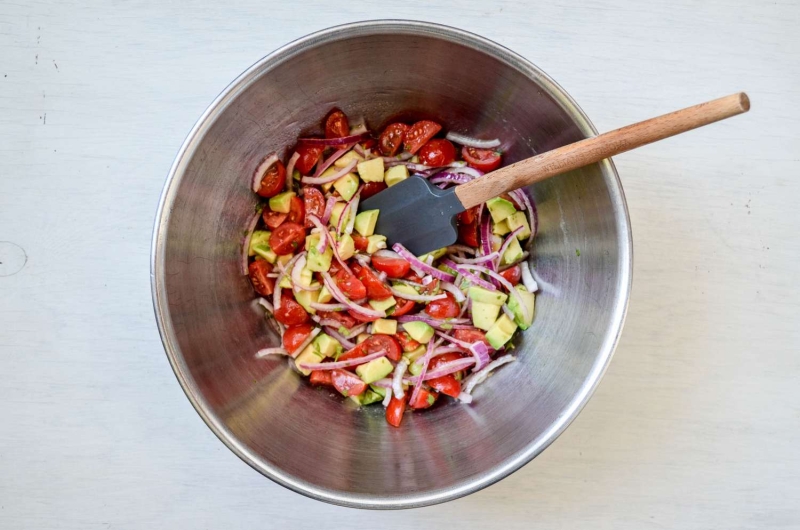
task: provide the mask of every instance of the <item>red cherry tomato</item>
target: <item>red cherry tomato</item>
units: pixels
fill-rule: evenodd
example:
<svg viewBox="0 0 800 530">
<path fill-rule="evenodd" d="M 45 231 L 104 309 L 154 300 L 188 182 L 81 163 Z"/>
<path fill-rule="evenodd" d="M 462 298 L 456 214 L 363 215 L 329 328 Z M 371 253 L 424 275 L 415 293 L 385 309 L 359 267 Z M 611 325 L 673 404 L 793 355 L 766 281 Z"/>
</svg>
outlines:
<svg viewBox="0 0 800 530">
<path fill-rule="evenodd" d="M 266 226 L 273 230 L 279 226 L 285 221 L 289 214 L 287 213 L 276 212 L 268 209 L 265 209 L 262 214 L 262 218 Z"/>
<path fill-rule="evenodd" d="M 439 319 L 452 318 L 457 317 L 460 313 L 461 308 L 451 293 L 445 292 L 446 298 L 435 300 L 429 303 L 425 309 L 425 312 L 432 317 Z"/>
<path fill-rule="evenodd" d="M 306 219 L 305 220 L 305 228 L 311 228 L 315 226 L 308 218 L 308 215 L 313 215 L 319 218 L 323 216 L 325 208 L 325 199 L 321 191 L 313 187 L 307 186 L 303 188 L 303 201 Z"/>
<path fill-rule="evenodd" d="M 461 385 L 452 374 L 428 380 L 427 383 L 434 389 L 444 394 L 454 398 L 457 398 L 461 391 Z"/>
<path fill-rule="evenodd" d="M 290 205 L 290 210 L 288 213 L 287 221 L 292 223 L 303 224 L 305 219 L 305 210 L 304 201 L 300 198 L 295 196 L 291 198 Z"/>
<path fill-rule="evenodd" d="M 324 148 L 320 146 L 311 146 L 302 144 L 297 146 L 296 151 L 299 155 L 299 158 L 295 164 L 295 168 L 301 175 L 308 176 L 318 161 L 323 152 Z"/>
<path fill-rule="evenodd" d="M 318 314 L 321 319 L 331 319 L 335 320 L 340 323 L 344 327 L 350 329 L 357 325 L 358 321 L 345 312 L 337 311 L 323 312 L 325 311 L 319 311 Z"/>
<path fill-rule="evenodd" d="M 363 323 L 373 322 L 379 319 L 376 317 L 369 317 L 355 311 L 349 310 L 348 314 L 356 320 Z M 373 309 L 367 304 L 363 304 L 362 306 L 371 310 Z"/>
<path fill-rule="evenodd" d="M 384 351 L 386 356 L 393 361 L 398 362 L 400 361 L 402 354 L 402 350 L 397 340 L 393 337 L 388 335 L 377 334 L 370 337 L 362 343 L 364 346 L 366 354 L 375 353 L 379 351 Z"/>
<path fill-rule="evenodd" d="M 415 123 L 405 134 L 404 141 L 405 150 L 414 154 L 436 134 L 441 130 L 441 125 L 435 122 L 428 120 L 423 120 Z"/>
<path fill-rule="evenodd" d="M 331 375 L 331 371 L 327 370 L 316 370 L 311 372 L 310 376 L 310 380 L 311 384 L 327 385 L 331 386 L 333 383 Z"/>
<path fill-rule="evenodd" d="M 366 354 L 365 341 L 360 342 L 356 346 L 345 352 L 340 355 L 337 359 L 337 361 L 346 361 L 357 358 L 362 357 Z"/>
<path fill-rule="evenodd" d="M 278 161 L 271 165 L 261 177 L 261 183 L 257 193 L 260 197 L 268 198 L 273 197 L 283 190 L 285 182 L 286 176 L 285 168 L 282 162 Z"/>
<path fill-rule="evenodd" d="M 361 200 L 364 200 L 386 189 L 387 185 L 383 182 L 369 182 L 365 183 L 361 191 Z"/>
<path fill-rule="evenodd" d="M 367 238 L 356 233 L 352 233 L 352 237 L 354 241 L 354 246 L 355 250 L 362 252 L 366 252 L 368 247 L 368 242 Z"/>
<path fill-rule="evenodd" d="M 392 311 L 391 316 L 396 317 L 401 316 L 407 314 L 413 310 L 416 304 L 412 301 L 399 298 L 396 298 L 396 305 L 393 312 Z"/>
<path fill-rule="evenodd" d="M 302 325 L 291 326 L 287 327 L 283 335 L 283 342 L 285 349 L 291 353 L 294 353 L 297 349 L 307 338 L 310 335 L 314 328 L 311 324 L 300 324 Z"/>
<path fill-rule="evenodd" d="M 469 355 L 456 352 L 448 352 L 450 353 L 441 354 L 434 357 L 429 361 L 428 371 L 431 372 L 437 369 L 441 366 L 450 362 L 458 360 L 466 357 Z"/>
<path fill-rule="evenodd" d="M 273 295 L 276 278 L 268 278 L 267 274 L 271 273 L 272 267 L 267 261 L 261 260 L 255 260 L 249 264 L 248 269 L 250 280 L 256 292 L 263 296 Z"/>
<path fill-rule="evenodd" d="M 476 217 L 480 207 L 473 207 L 462 212 L 457 215 L 458 222 L 464 224 L 470 224 L 475 222 Z"/>
<path fill-rule="evenodd" d="M 352 300 L 357 300 L 367 296 L 367 289 L 363 283 L 358 278 L 342 268 L 335 276 L 334 279 L 338 286 L 347 297 Z"/>
<path fill-rule="evenodd" d="M 353 270 L 358 278 L 366 288 L 366 296 L 372 300 L 383 300 L 392 296 L 392 293 L 388 286 L 382 282 L 372 270 L 368 267 L 354 265 Z"/>
<path fill-rule="evenodd" d="M 348 136 L 350 131 L 348 119 L 342 111 L 335 109 L 328 116 L 325 123 L 325 134 L 326 138 L 336 138 Z"/>
<path fill-rule="evenodd" d="M 455 161 L 456 155 L 456 149 L 450 141 L 445 139 L 434 139 L 427 142 L 419 151 L 418 155 L 421 163 L 425 165 L 437 167 L 448 165 Z"/>
<path fill-rule="evenodd" d="M 513 285 L 517 285 L 520 281 L 521 275 L 521 270 L 519 264 L 505 270 L 500 273 L 507 281 Z"/>
<path fill-rule="evenodd" d="M 335 369 L 330 371 L 333 385 L 340 393 L 346 397 L 351 396 L 360 395 L 366 390 L 367 386 L 360 378 L 351 372 L 340 369 Z"/>
<path fill-rule="evenodd" d="M 402 278 L 410 271 L 410 263 L 401 257 L 384 256 L 376 254 L 372 256 L 371 263 L 375 269 L 386 274 L 389 278 Z"/>
<path fill-rule="evenodd" d="M 305 231 L 302 225 L 290 222 L 284 222 L 273 231 L 269 240 L 269 244 L 273 251 L 278 255 L 288 255 L 301 248 L 304 243 L 305 237 Z"/>
<path fill-rule="evenodd" d="M 401 423 L 406 407 L 407 394 L 401 399 L 392 397 L 386 409 L 386 419 L 388 423 L 394 427 L 399 427 Z"/>
<path fill-rule="evenodd" d="M 306 323 L 309 319 L 309 316 L 305 309 L 295 300 L 290 290 L 284 289 L 281 293 L 281 301 L 280 308 L 274 312 L 274 316 L 277 321 L 287 326 L 294 326 Z"/>
<path fill-rule="evenodd" d="M 385 156 L 395 156 L 403 142 L 405 135 L 409 128 L 408 125 L 401 123 L 393 123 L 388 125 L 381 134 L 379 140 L 379 148 L 381 153 Z"/>
<path fill-rule="evenodd" d="M 394 337 L 400 344 L 404 352 L 408 352 L 412 351 L 416 349 L 420 346 L 420 343 L 410 337 L 407 332 L 403 331 L 399 331 Z"/>
<path fill-rule="evenodd" d="M 500 153 L 487 149 L 480 149 L 466 146 L 462 148 L 462 158 L 472 167 L 484 172 L 489 172 L 498 168 L 501 164 L 502 158 Z"/>
<path fill-rule="evenodd" d="M 458 240 L 464 244 L 473 247 L 479 247 L 479 228 L 477 219 L 475 219 L 470 223 L 458 223 Z"/>
<path fill-rule="evenodd" d="M 410 401 L 409 406 L 413 409 L 425 409 L 431 407 L 438 397 L 438 393 L 434 391 L 430 391 L 426 389 L 421 388 L 417 394 L 416 398 L 412 401 Z"/>
<path fill-rule="evenodd" d="M 491 346 L 485 336 L 484 332 L 478 330 L 456 329 L 453 335 L 455 339 L 472 344 L 476 342 L 483 342 L 486 346 L 491 347 Z"/>
<path fill-rule="evenodd" d="M 434 279 L 426 285 L 418 287 L 420 294 L 431 294 L 437 291 L 439 284 L 439 279 Z M 404 278 L 415 283 L 421 284 L 422 278 L 417 275 L 413 272 L 409 272 Z"/>
</svg>

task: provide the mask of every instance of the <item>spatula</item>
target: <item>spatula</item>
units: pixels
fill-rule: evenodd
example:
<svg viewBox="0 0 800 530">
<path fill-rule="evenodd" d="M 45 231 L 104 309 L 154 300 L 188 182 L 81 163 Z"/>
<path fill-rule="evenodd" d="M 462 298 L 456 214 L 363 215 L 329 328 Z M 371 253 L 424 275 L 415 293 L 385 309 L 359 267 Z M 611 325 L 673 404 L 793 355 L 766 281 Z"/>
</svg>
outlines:
<svg viewBox="0 0 800 530">
<path fill-rule="evenodd" d="M 398 241 L 417 256 L 455 243 L 458 235 L 455 219 L 456 214 L 502 194 L 593 163 L 623 152 L 746 112 L 750 109 L 749 97 L 744 93 L 737 93 L 637 123 L 549 151 L 515 163 L 458 186 L 443 190 L 436 187 L 420 176 L 413 176 L 362 202 L 359 209 L 363 211 L 376 209 L 380 211 L 375 232 L 386 236 L 390 246 Z"/>
</svg>

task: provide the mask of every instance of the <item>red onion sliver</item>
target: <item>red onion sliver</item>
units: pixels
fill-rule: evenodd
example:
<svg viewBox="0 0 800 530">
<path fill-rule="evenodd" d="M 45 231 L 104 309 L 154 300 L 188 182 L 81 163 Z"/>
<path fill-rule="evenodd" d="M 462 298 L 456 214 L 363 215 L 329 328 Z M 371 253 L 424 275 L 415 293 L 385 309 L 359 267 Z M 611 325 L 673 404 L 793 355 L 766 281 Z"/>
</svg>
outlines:
<svg viewBox="0 0 800 530">
<path fill-rule="evenodd" d="M 414 295 L 400 291 L 390 286 L 391 293 L 396 297 L 417 302 L 429 302 L 446 298 L 446 295 L 443 293 L 436 295 Z"/>
<path fill-rule="evenodd" d="M 402 399 L 404 396 L 403 381 L 403 377 L 408 367 L 408 364 L 404 358 L 396 365 L 394 372 L 392 380 L 392 386 L 391 386 L 393 393 L 398 399 Z"/>
<path fill-rule="evenodd" d="M 497 147 L 501 145 L 500 139 L 482 140 L 453 132 L 449 132 L 446 136 L 446 139 L 463 146 L 472 147 L 480 149 L 489 149 Z"/>
<path fill-rule="evenodd" d="M 321 164 L 319 164 L 312 178 L 319 178 L 323 172 L 329 168 L 334 162 L 340 158 L 345 154 L 351 149 L 352 149 L 353 145 L 348 145 L 333 153 L 330 157 Z"/>
<path fill-rule="evenodd" d="M 460 258 L 456 256 L 451 256 L 452 261 L 457 263 L 472 264 L 480 264 L 491 261 L 500 257 L 502 254 L 496 252 L 492 252 L 492 253 L 474 258 Z"/>
<path fill-rule="evenodd" d="M 328 272 L 321 272 L 326 286 L 334 298 L 348 307 L 348 309 L 356 312 L 362 315 L 372 318 L 385 318 L 386 314 L 385 311 L 379 311 L 361 306 L 348 299 L 339 288 Z"/>
<path fill-rule="evenodd" d="M 522 226 L 519 226 L 510 233 L 507 237 L 500 249 L 497 253 L 498 265 L 500 260 L 501 260 L 511 242 L 516 239 L 517 234 L 521 232 L 523 228 Z"/>
<path fill-rule="evenodd" d="M 461 167 L 452 167 L 448 172 L 456 175 L 467 175 L 473 178 L 477 178 L 481 177 L 485 174 L 484 172 L 468 166 L 463 166 Z"/>
<path fill-rule="evenodd" d="M 464 278 L 472 284 L 493 291 L 497 290 L 494 285 L 480 278 L 476 275 L 463 268 L 467 266 L 467 264 L 457 264 L 448 259 L 443 259 L 442 263 L 448 267 L 455 270 L 464 276 Z"/>
<path fill-rule="evenodd" d="M 326 139 L 320 138 L 298 138 L 298 144 L 332 147 L 338 147 L 353 143 L 355 143 L 365 139 L 368 135 L 367 133 L 363 133 L 337 138 Z"/>
<path fill-rule="evenodd" d="M 432 266 L 421 261 L 400 243 L 396 243 L 391 247 L 415 268 L 438 279 L 451 282 L 455 279 L 455 276 L 440 270 Z"/>
<path fill-rule="evenodd" d="M 251 189 L 256 193 L 259 191 L 264 174 L 267 172 L 272 165 L 279 161 L 278 157 L 274 152 L 273 154 L 266 156 L 258 165 L 253 174 Z"/>
<path fill-rule="evenodd" d="M 508 291 L 510 295 L 514 297 L 519 305 L 522 312 L 523 319 L 527 322 L 530 318 L 527 306 L 524 302 L 519 293 L 510 282 L 509 282 L 502 276 L 496 272 L 492 271 L 487 268 L 476 265 L 466 265 L 466 264 L 461 266 L 463 267 L 478 271 L 488 275 L 497 281 Z"/>
<path fill-rule="evenodd" d="M 471 403 L 473 399 L 471 395 L 463 392 L 461 392 L 457 397 L 458 400 L 466 404 L 467 404 Z"/>
<path fill-rule="evenodd" d="M 319 303 L 313 302 L 309 304 L 313 309 L 321 311 L 343 311 L 347 309 L 347 306 L 344 304 Z"/>
<path fill-rule="evenodd" d="M 447 247 L 447 253 L 450 254 L 457 252 L 462 252 L 473 255 L 476 254 L 476 250 L 469 246 L 456 244 L 457 245 L 452 245 Z"/>
<path fill-rule="evenodd" d="M 349 235 L 353 232 L 355 220 L 357 215 L 359 202 L 360 202 L 360 188 L 353 197 L 348 205 L 347 209 L 349 213 L 349 217 L 348 222 L 345 228 L 345 233 Z"/>
<path fill-rule="evenodd" d="M 329 238 L 327 234 L 327 229 L 323 223 L 319 218 L 312 214 L 308 214 L 306 219 L 310 220 L 315 227 L 319 232 L 320 237 L 316 249 L 319 254 L 324 253 L 327 248 L 329 242 Z"/>
<path fill-rule="evenodd" d="M 424 381 L 425 375 L 426 375 L 429 362 L 435 348 L 434 341 L 428 341 L 426 352 L 421 360 L 421 364 L 422 368 L 418 376 L 419 381 Z M 422 387 L 421 383 L 414 387 L 414 389 L 410 398 L 410 402 L 414 403 Z"/>
<path fill-rule="evenodd" d="M 249 255 L 249 249 L 251 238 L 262 212 L 258 210 L 248 223 L 246 234 L 243 241 L 243 247 L 240 265 L 242 275 L 248 275 Z"/>
<path fill-rule="evenodd" d="M 329 176 L 325 177 L 302 177 L 301 182 L 304 184 L 318 184 L 316 185 L 324 184 L 335 181 L 349 173 L 353 169 L 356 167 L 357 161 L 353 159 L 348 165 L 337 172 Z"/>
<path fill-rule="evenodd" d="M 537 282 L 533 278 L 529 265 L 526 261 L 520 262 L 522 280 L 524 285 L 528 291 L 532 293 L 536 292 L 539 288 Z"/>
<path fill-rule="evenodd" d="M 313 340 L 321 332 L 321 328 L 316 327 L 312 331 L 300 345 L 296 347 L 293 351 L 288 353 L 291 357 L 296 358 Z"/>
<path fill-rule="evenodd" d="M 491 360 L 489 353 L 490 353 L 490 349 L 482 341 L 478 341 L 473 343 L 470 347 L 470 351 L 473 355 L 476 361 L 475 370 L 479 370 L 488 364 Z"/>
<path fill-rule="evenodd" d="M 441 365 L 434 370 L 427 373 L 424 378 L 425 381 L 452 374 L 453 373 L 461 371 L 476 363 L 476 360 L 471 358 L 464 358 L 462 359 L 458 359 Z M 420 378 L 417 376 L 406 379 L 413 384 L 419 384 Z"/>
<path fill-rule="evenodd" d="M 295 152 L 290 158 L 287 164 L 286 169 L 285 189 L 289 192 L 292 188 L 293 182 L 293 171 L 297 161 L 299 160 L 300 154 Z"/>
<path fill-rule="evenodd" d="M 453 283 L 441 281 L 440 282 L 439 286 L 444 290 L 452 294 L 456 301 L 460 303 L 465 302 L 466 298 L 463 292 Z"/>
<path fill-rule="evenodd" d="M 326 225 L 330 219 L 332 212 L 334 206 L 338 200 L 335 196 L 331 195 L 327 200 L 323 216 L 321 220 L 324 225 Z"/>
<path fill-rule="evenodd" d="M 289 352 L 285 349 L 281 347 L 273 347 L 269 348 L 265 348 L 258 351 L 255 355 L 256 358 L 263 358 L 272 355 L 281 355 L 288 356 Z"/>
<path fill-rule="evenodd" d="M 293 285 L 293 290 L 316 291 L 320 290 L 322 286 L 312 287 L 307 287 L 302 285 L 300 275 L 306 264 L 306 252 L 302 252 L 299 256 L 293 267 L 291 273 L 291 278 Z"/>
<path fill-rule="evenodd" d="M 335 328 L 331 327 L 326 327 L 325 330 L 326 333 L 341 343 L 342 346 L 348 350 L 353 348 L 357 345 L 350 341 L 345 337 L 338 332 Z"/>
<path fill-rule="evenodd" d="M 281 270 L 280 276 L 276 279 L 275 288 L 273 295 L 273 305 L 276 311 L 280 309 L 281 305 L 280 304 L 282 287 L 281 289 L 280 284 L 284 276 L 286 276 L 288 271 L 291 271 L 293 266 L 296 261 L 302 254 L 297 254 L 299 255 L 295 256 L 287 263 L 285 268 Z"/>
<path fill-rule="evenodd" d="M 386 352 L 383 349 L 374 353 L 365 356 L 344 361 L 325 363 L 303 363 L 298 366 L 305 370 L 329 370 L 345 368 L 361 365 L 378 358 L 384 356 Z"/>
<path fill-rule="evenodd" d="M 464 381 L 463 381 L 462 385 L 466 394 L 471 394 L 471 393 L 475 386 L 483 382 L 493 370 L 505 364 L 517 360 L 514 356 L 509 354 L 498 358 L 493 361 L 481 370 L 473 374 Z"/>
<path fill-rule="evenodd" d="M 270 302 L 263 298 L 259 298 L 258 297 L 257 302 L 259 304 L 271 313 L 274 312 L 274 308 L 272 304 Z"/>
</svg>

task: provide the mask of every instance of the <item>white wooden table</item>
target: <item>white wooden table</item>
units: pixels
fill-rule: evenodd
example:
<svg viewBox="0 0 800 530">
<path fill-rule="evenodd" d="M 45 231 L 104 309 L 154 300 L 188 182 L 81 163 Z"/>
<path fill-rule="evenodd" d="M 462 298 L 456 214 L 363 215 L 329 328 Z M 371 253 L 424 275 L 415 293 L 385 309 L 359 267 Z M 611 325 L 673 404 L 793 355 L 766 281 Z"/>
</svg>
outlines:
<svg viewBox="0 0 800 530">
<path fill-rule="evenodd" d="M 659 5 L 632 1 L 452 2 L 282 2 L 260 0 L 244 2 L 0 2 L 0 274 L 0 528 L 351 528 L 582 528 L 797 528 L 800 524 L 800 237 L 800 104 L 800 3 L 673 0 Z M 283 489 L 251 470 L 220 443 L 195 414 L 168 366 L 153 319 L 148 272 L 152 220 L 165 175 L 184 136 L 212 98 L 242 70 L 279 45 L 323 27 L 363 18 L 417 18 L 451 24 L 486 36 L 528 57 L 568 89 L 601 130 L 739 90 L 748 91 L 754 105 L 748 114 L 617 158 L 633 222 L 635 257 L 634 288 L 623 338 L 603 383 L 581 416 L 541 457 L 501 483 L 468 498 L 432 508 L 390 513 L 369 513 L 326 505 Z"/>
</svg>

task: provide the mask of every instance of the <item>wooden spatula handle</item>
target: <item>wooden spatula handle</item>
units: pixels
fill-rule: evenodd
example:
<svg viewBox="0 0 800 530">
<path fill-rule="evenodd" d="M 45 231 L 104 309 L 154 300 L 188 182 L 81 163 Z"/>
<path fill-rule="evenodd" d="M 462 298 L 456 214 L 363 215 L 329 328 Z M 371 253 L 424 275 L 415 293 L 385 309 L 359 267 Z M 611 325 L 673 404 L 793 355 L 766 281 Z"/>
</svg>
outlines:
<svg viewBox="0 0 800 530">
<path fill-rule="evenodd" d="M 455 194 L 465 208 L 470 208 L 508 191 L 520 188 L 562 173 L 594 163 L 614 155 L 684 132 L 746 112 L 750 109 L 749 97 L 744 93 L 737 93 L 637 123 L 534 156 L 493 172 L 481 178 L 473 180 L 456 188 Z"/>
</svg>

